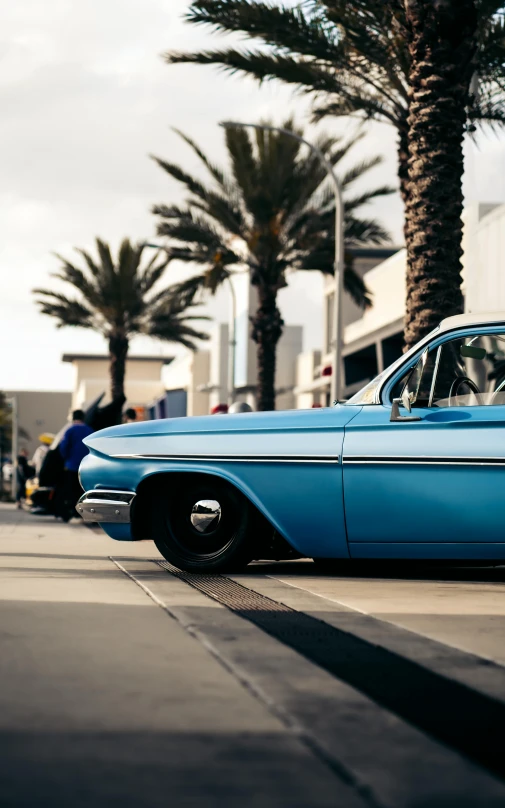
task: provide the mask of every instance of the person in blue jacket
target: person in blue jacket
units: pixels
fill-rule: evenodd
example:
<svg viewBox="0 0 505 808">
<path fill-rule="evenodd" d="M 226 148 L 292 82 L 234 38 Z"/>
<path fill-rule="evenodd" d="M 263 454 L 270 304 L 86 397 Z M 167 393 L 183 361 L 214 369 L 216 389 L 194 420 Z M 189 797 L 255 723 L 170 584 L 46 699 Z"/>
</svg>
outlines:
<svg viewBox="0 0 505 808">
<path fill-rule="evenodd" d="M 89 451 L 82 441 L 94 431 L 84 422 L 84 412 L 78 408 L 72 415 L 72 423 L 66 431 L 58 447 L 64 463 L 64 487 L 65 509 L 68 517 L 77 516 L 75 509 L 78 500 L 83 492 L 79 482 L 78 475 L 79 466 L 83 458 L 87 455 Z"/>
</svg>

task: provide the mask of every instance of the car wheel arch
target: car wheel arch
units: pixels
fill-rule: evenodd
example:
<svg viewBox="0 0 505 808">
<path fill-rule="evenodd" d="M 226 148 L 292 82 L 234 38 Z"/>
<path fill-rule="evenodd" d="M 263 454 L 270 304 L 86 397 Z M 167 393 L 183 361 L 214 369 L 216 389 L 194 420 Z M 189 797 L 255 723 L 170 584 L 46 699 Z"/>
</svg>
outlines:
<svg viewBox="0 0 505 808">
<path fill-rule="evenodd" d="M 252 493 L 246 487 L 229 475 L 214 470 L 210 471 L 203 471 L 191 469 L 176 469 L 178 470 L 157 471 L 145 476 L 138 485 L 135 501 L 135 509 L 132 519 L 132 526 L 137 538 L 147 538 L 139 535 L 139 521 L 146 516 L 145 510 L 152 502 L 152 498 L 159 486 L 165 481 L 175 481 L 180 482 L 183 478 L 186 482 L 189 476 L 194 484 L 205 483 L 212 479 L 218 480 L 229 484 L 245 497 L 256 512 L 268 522 L 275 531 L 276 526 Z"/>
</svg>

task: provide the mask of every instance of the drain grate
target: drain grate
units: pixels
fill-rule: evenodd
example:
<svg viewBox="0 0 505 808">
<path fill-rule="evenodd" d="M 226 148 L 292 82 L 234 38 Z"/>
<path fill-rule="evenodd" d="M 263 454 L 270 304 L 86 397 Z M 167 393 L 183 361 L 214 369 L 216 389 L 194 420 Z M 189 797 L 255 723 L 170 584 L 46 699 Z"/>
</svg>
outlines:
<svg viewBox="0 0 505 808">
<path fill-rule="evenodd" d="M 396 654 L 329 625 L 313 617 L 294 610 L 221 575 L 201 575 L 181 571 L 164 561 L 156 562 L 173 575 L 256 625 L 264 631 L 415 726 L 455 749 L 501 778 L 505 780 L 505 757 L 503 753 L 503 729 L 505 725 L 505 704 L 436 673 Z"/>
</svg>

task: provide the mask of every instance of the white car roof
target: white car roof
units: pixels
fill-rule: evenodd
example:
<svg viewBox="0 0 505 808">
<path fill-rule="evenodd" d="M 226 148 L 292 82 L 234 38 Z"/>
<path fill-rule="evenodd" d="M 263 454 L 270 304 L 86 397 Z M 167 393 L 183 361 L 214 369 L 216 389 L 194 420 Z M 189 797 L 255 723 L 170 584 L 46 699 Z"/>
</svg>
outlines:
<svg viewBox="0 0 505 808">
<path fill-rule="evenodd" d="M 440 331 L 447 331 L 456 328 L 477 325 L 484 325 L 498 323 L 503 323 L 505 326 L 505 311 L 497 312 L 475 313 L 468 313 L 457 315 L 444 319 L 440 325 Z"/>
</svg>

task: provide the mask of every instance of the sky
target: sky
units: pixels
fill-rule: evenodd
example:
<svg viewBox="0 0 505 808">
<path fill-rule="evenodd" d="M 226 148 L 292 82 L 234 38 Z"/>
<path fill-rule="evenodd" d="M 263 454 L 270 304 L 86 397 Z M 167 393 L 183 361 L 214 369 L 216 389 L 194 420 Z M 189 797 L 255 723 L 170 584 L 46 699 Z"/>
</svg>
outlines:
<svg viewBox="0 0 505 808">
<path fill-rule="evenodd" d="M 171 129 L 174 125 L 194 138 L 215 161 L 224 161 L 223 135 L 217 122 L 232 118 L 250 122 L 269 117 L 279 124 L 292 112 L 300 124 L 308 121 L 309 101 L 276 82 L 258 86 L 253 80 L 227 76 L 212 67 L 166 65 L 160 55 L 169 49 L 188 50 L 221 46 L 224 39 L 182 20 L 189 0 L 19 0 L 0 5 L 0 342 L 0 389 L 72 389 L 72 368 L 60 361 L 63 352 L 104 353 L 104 339 L 90 331 L 56 328 L 53 320 L 37 312 L 31 289 L 55 285 L 49 274 L 58 270 L 57 252 L 71 258 L 73 247 L 92 248 L 95 236 L 102 236 L 115 250 L 124 235 L 134 240 L 155 241 L 156 223 L 149 209 L 156 203 L 182 203 L 184 191 L 149 159 L 149 153 L 164 157 L 199 175 L 203 171 L 189 149 Z M 321 280 L 318 273 L 296 273 L 278 299 L 286 323 L 304 325 L 304 349 L 321 346 Z M 505 201 L 505 149 L 495 136 L 468 147 L 467 198 Z M 395 131 L 386 125 L 374 124 L 352 154 L 352 162 L 371 154 L 383 154 L 383 164 L 369 173 L 368 184 L 396 183 Z M 363 213 L 378 216 L 389 229 L 395 244 L 401 243 L 402 207 L 397 195 L 370 205 Z M 139 337 L 132 342 L 131 353 L 173 354 L 181 349 Z M 227 321 L 229 303 L 224 289 L 207 305 L 207 313 L 218 321 Z M 347 136 L 353 133 L 356 123 L 348 120 L 318 126 Z M 171 264 L 165 280 L 173 283 L 188 273 L 188 269 Z M 318 130 L 308 125 L 309 136 Z"/>
</svg>

